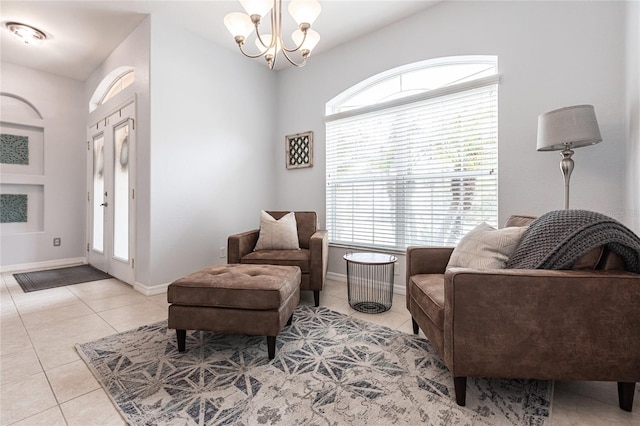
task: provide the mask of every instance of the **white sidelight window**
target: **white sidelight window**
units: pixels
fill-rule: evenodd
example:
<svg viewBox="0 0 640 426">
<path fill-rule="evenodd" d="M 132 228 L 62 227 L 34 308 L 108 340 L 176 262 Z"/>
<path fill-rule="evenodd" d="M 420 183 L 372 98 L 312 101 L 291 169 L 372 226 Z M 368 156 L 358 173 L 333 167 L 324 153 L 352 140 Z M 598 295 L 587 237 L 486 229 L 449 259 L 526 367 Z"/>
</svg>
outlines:
<svg viewBox="0 0 640 426">
<path fill-rule="evenodd" d="M 497 226 L 497 123 L 498 119 L 497 96 L 499 77 L 497 73 L 497 56 L 465 56 L 424 61 L 397 68 L 371 78 L 342 93 L 327 104 L 326 127 L 327 150 L 326 183 L 326 216 L 331 244 L 374 249 L 404 251 L 408 245 L 454 246 L 464 234 L 481 222 Z"/>
</svg>

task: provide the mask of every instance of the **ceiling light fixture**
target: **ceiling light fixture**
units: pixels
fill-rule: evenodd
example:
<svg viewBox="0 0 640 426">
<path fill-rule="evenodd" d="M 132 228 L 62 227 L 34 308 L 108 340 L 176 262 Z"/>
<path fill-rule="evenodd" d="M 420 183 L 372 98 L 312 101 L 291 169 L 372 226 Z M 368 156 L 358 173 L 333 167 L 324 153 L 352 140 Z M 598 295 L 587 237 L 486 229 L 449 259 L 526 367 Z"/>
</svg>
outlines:
<svg viewBox="0 0 640 426">
<path fill-rule="evenodd" d="M 297 24 L 299 29 L 293 32 L 292 39 L 295 44 L 294 48 L 288 48 L 282 37 L 282 0 L 239 0 L 246 13 L 234 12 L 225 16 L 224 23 L 234 38 L 242 53 L 249 58 L 264 57 L 270 69 L 274 68 L 278 52 L 282 52 L 286 59 L 292 64 L 298 67 L 304 66 L 311 51 L 317 44 L 320 38 L 319 34 L 310 27 L 320 14 L 321 7 L 317 0 L 291 0 L 288 7 L 288 11 Z M 255 30 L 256 34 L 255 42 L 259 52 L 255 54 L 247 53 L 244 48 L 245 39 Z M 270 33 L 264 34 L 259 33 L 259 27 L 263 17 L 270 13 Z M 289 54 L 299 52 L 302 58 L 301 62 L 296 62 Z"/>
<path fill-rule="evenodd" d="M 38 45 L 42 43 L 47 37 L 45 33 L 31 26 L 24 24 L 16 22 L 7 22 L 5 25 L 7 29 L 18 37 L 27 44 L 31 44 Z"/>
</svg>

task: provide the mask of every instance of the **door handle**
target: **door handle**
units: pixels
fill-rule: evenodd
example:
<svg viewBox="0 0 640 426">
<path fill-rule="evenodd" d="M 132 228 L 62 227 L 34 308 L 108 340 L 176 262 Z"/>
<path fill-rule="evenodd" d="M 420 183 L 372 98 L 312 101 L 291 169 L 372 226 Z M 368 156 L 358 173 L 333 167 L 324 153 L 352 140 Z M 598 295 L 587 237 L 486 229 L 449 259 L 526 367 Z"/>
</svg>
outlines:
<svg viewBox="0 0 640 426">
<path fill-rule="evenodd" d="M 108 205 L 108 203 L 106 202 L 103 203 L 99 205 L 102 206 L 107 207 Z"/>
</svg>

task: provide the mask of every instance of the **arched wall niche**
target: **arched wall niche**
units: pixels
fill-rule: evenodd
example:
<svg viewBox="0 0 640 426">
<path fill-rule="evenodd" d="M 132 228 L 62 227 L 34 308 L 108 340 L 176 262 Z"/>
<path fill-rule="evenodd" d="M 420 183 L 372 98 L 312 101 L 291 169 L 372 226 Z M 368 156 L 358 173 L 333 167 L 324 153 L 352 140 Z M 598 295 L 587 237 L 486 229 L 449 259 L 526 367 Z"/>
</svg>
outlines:
<svg viewBox="0 0 640 426">
<path fill-rule="evenodd" d="M 0 103 L 3 116 L 8 116 L 15 117 L 19 119 L 43 119 L 43 117 L 39 110 L 28 100 L 18 95 L 6 92 L 0 92 Z"/>
<path fill-rule="evenodd" d="M 44 231 L 44 140 L 45 124 L 42 114 L 34 104 L 24 97 L 8 92 L 0 92 L 0 149 L 1 178 L 0 189 L 0 213 L 1 235 L 19 234 Z"/>
</svg>

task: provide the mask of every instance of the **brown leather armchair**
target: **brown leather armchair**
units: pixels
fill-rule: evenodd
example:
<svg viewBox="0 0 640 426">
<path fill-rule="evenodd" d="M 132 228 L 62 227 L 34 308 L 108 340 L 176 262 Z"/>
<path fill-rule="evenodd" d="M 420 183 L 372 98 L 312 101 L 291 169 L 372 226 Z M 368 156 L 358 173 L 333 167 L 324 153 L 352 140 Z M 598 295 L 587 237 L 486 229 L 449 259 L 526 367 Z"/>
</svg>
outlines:
<svg viewBox="0 0 640 426">
<path fill-rule="evenodd" d="M 295 214 L 300 250 L 264 250 L 254 251 L 259 235 L 258 229 L 229 236 L 227 250 L 228 256 L 227 261 L 230 265 L 234 263 L 253 264 L 268 264 L 300 267 L 302 273 L 300 290 L 313 290 L 315 306 L 319 306 L 319 296 L 325 282 L 328 265 L 328 230 L 318 230 L 317 221 L 317 214 L 313 212 L 296 211 Z M 277 220 L 284 216 L 289 211 L 268 211 L 270 215 Z"/>
<path fill-rule="evenodd" d="M 453 375 L 457 405 L 465 405 L 466 377 L 611 381 L 617 381 L 620 409 L 632 411 L 635 383 L 640 381 L 640 275 L 624 271 L 624 264 L 618 255 L 602 247 L 598 253 L 591 252 L 575 264 L 573 270 L 509 269 L 478 270 L 462 268 L 446 268 L 453 248 L 433 247 L 409 247 L 407 251 L 406 302 L 411 315 L 415 335 L 421 328 Z M 510 217 L 505 226 L 525 226 L 533 217 Z"/>
</svg>

